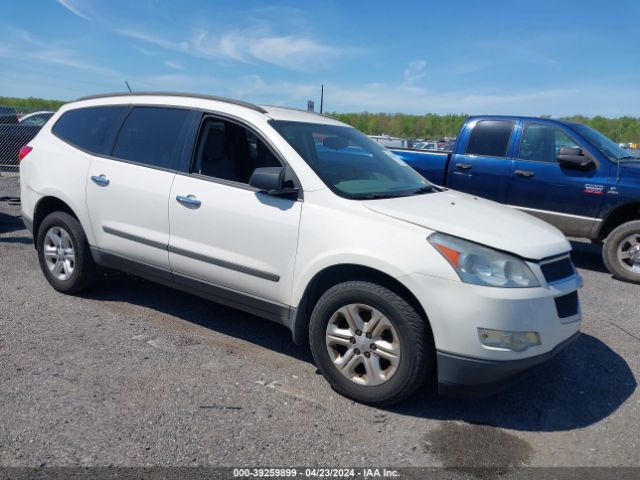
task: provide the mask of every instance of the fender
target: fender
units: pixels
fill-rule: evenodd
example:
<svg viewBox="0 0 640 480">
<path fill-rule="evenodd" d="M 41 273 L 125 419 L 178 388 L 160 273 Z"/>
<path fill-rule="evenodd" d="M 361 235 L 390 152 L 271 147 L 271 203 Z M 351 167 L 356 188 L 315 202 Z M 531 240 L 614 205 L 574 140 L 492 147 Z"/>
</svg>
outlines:
<svg viewBox="0 0 640 480">
<path fill-rule="evenodd" d="M 95 237 L 87 210 L 86 205 L 80 204 L 63 191 L 52 187 L 47 187 L 35 192 L 40 196 L 40 197 L 35 206 L 34 211 L 34 217 L 42 201 L 48 197 L 53 197 L 67 204 L 76 216 L 84 231 L 90 245 L 95 245 Z M 37 236 L 37 231 L 33 233 Z M 83 201 L 85 198 L 83 195 Z"/>
</svg>

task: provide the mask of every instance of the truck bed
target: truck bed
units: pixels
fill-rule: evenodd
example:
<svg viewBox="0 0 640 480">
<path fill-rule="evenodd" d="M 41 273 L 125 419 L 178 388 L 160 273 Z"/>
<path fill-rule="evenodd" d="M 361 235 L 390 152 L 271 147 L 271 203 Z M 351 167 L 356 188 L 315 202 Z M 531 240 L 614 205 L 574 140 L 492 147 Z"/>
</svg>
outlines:
<svg viewBox="0 0 640 480">
<path fill-rule="evenodd" d="M 447 163 L 450 156 L 450 152 L 406 149 L 391 149 L 392 152 L 398 156 L 427 179 L 434 184 L 444 186 L 446 182 Z"/>
</svg>

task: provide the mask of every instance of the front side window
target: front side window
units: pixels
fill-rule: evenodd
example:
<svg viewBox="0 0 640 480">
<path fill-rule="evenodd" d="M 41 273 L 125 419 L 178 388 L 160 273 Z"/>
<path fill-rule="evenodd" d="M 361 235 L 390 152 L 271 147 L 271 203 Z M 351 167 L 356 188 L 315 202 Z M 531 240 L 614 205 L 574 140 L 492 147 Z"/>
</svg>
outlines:
<svg viewBox="0 0 640 480">
<path fill-rule="evenodd" d="M 514 125 L 514 121 L 496 120 L 483 120 L 476 123 L 471 133 L 465 153 L 469 155 L 475 155 L 497 157 L 506 157 L 510 139 Z"/>
<path fill-rule="evenodd" d="M 52 130 L 54 135 L 71 144 L 95 154 L 109 154 L 107 141 L 118 125 L 119 120 L 126 110 L 127 106 L 101 106 L 75 109 L 65 112 L 58 120 Z"/>
<path fill-rule="evenodd" d="M 210 177 L 244 184 L 248 184 L 251 175 L 256 168 L 282 166 L 282 164 L 260 138 L 246 128 L 233 122 L 213 117 L 205 117 L 202 123 L 190 172 Z"/>
<path fill-rule="evenodd" d="M 111 156 L 118 158 L 151 166 L 165 168 L 172 168 L 173 160 L 178 154 L 183 145 L 179 141 L 188 122 L 190 111 L 182 109 L 158 107 L 135 107 L 127 117 L 119 133 Z"/>
<path fill-rule="evenodd" d="M 366 199 L 397 197 L 432 192 L 433 188 L 431 184 L 395 155 L 354 128 L 335 125 L 281 121 L 269 122 L 309 165 L 330 189 L 341 196 L 354 199 Z"/>
<path fill-rule="evenodd" d="M 582 148 L 560 129 L 547 125 L 532 123 L 528 123 L 524 126 L 518 158 L 525 160 L 548 162 L 555 162 L 561 148 L 567 147 L 574 148 Z"/>
</svg>

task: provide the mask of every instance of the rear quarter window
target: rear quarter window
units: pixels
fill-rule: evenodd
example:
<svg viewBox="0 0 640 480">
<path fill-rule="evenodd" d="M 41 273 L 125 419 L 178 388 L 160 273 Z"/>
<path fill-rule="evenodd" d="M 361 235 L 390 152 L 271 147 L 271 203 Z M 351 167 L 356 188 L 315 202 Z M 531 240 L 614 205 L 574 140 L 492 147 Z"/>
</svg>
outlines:
<svg viewBox="0 0 640 480">
<path fill-rule="evenodd" d="M 499 157 L 505 157 L 506 155 L 511 135 L 514 125 L 514 121 L 494 120 L 484 120 L 478 122 L 473 128 L 466 150 L 466 154 Z"/>
<path fill-rule="evenodd" d="M 96 154 L 109 154 L 110 145 L 106 143 L 119 125 L 119 120 L 127 108 L 126 106 L 102 106 L 100 107 L 93 107 L 81 108 L 67 111 L 60 117 L 52 129 L 53 134 L 70 144 Z"/>
</svg>

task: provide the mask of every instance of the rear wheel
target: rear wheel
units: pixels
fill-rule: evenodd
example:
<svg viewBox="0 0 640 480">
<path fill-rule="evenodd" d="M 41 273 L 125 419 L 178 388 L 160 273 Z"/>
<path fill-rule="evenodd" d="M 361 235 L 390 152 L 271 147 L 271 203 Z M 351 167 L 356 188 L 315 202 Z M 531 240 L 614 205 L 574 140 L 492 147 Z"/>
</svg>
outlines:
<svg viewBox="0 0 640 480">
<path fill-rule="evenodd" d="M 433 344 L 429 330 L 424 319 L 404 298 L 384 286 L 362 281 L 351 281 L 336 285 L 323 294 L 313 310 L 310 322 L 310 345 L 317 366 L 335 390 L 348 397 L 360 402 L 376 405 L 389 405 L 405 399 L 420 387 L 434 361 Z"/>
<path fill-rule="evenodd" d="M 613 230 L 606 239 L 603 248 L 603 259 L 607 268 L 615 277 L 629 282 L 640 283 L 640 221 L 632 221 L 624 224 Z"/>
<path fill-rule="evenodd" d="M 78 293 L 89 288 L 96 278 L 96 266 L 91 255 L 87 239 L 81 226 L 77 219 L 65 212 L 53 212 L 44 218 L 38 230 L 37 243 L 38 258 L 42 270 L 49 283 L 58 291 L 69 294 Z"/>
</svg>

